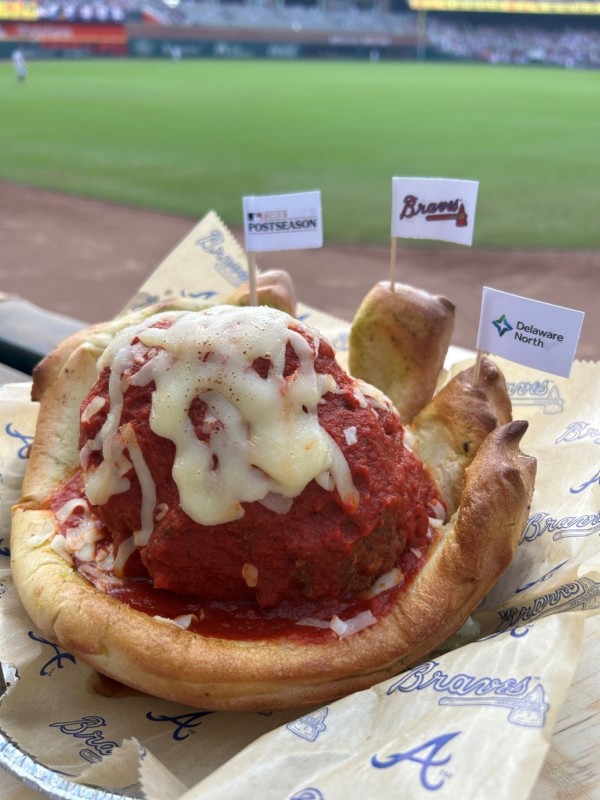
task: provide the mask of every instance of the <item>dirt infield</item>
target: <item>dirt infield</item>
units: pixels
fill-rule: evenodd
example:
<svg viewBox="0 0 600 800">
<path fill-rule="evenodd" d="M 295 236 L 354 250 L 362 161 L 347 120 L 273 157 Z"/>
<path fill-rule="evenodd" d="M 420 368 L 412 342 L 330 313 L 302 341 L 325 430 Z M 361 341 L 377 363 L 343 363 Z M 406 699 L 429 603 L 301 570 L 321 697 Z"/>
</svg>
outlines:
<svg viewBox="0 0 600 800">
<path fill-rule="evenodd" d="M 116 314 L 151 271 L 191 229 L 198 219 L 175 217 L 8 184 L 0 184 L 0 292 L 16 294 L 44 308 L 89 322 L 101 321 Z M 600 360 L 600 315 L 595 311 L 600 283 L 600 251 L 555 252 L 419 246 L 398 247 L 397 279 L 449 297 L 458 307 L 453 343 L 467 348 L 475 345 L 481 300 L 481 289 L 484 285 L 581 310 L 587 313 L 577 354 L 578 358 Z M 373 283 L 388 276 L 389 246 L 349 247 L 326 246 L 323 250 L 265 254 L 258 260 L 260 268 L 282 267 L 291 273 L 301 300 L 339 317 L 351 319 L 356 307 Z"/>
</svg>

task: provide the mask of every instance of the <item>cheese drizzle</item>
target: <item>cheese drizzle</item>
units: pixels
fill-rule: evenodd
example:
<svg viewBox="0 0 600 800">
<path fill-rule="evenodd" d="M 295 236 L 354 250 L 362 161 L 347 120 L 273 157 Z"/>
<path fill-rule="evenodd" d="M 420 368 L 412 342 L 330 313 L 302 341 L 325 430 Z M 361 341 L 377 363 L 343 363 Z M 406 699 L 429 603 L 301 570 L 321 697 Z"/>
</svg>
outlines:
<svg viewBox="0 0 600 800">
<path fill-rule="evenodd" d="M 244 516 L 243 502 L 265 501 L 266 505 L 279 496 L 283 502 L 274 504 L 284 510 L 312 479 L 337 491 L 350 509 L 357 507 L 358 497 L 346 459 L 336 442 L 319 423 L 317 408 L 326 393 L 339 391 L 333 376 L 315 372 L 319 333 L 304 325 L 308 337 L 289 326 L 294 320 L 284 313 L 265 307 L 244 308 L 220 306 L 201 312 L 167 312 L 118 332 L 97 363 L 99 372 L 109 366 L 109 414 L 95 439 L 83 445 L 82 456 L 92 450 L 102 450 L 101 464 L 85 473 L 85 493 L 91 505 L 104 504 L 109 498 L 130 488 L 126 474 L 133 466 L 142 490 L 141 527 L 133 536 L 136 547 L 146 545 L 152 532 L 157 490 L 130 425 L 122 425 L 121 418 L 127 387 L 154 384 L 150 418 L 152 432 L 173 442 L 177 451 L 172 471 L 183 511 L 201 525 L 218 525 Z M 189 414 L 194 399 L 198 398 L 207 406 L 202 428 L 206 441 L 197 438 Z M 291 376 L 284 376 L 288 343 L 293 349 L 300 365 Z M 269 359 L 269 374 L 263 378 L 252 366 L 257 359 Z M 122 549 L 130 552 L 133 542 L 128 541 Z"/>
</svg>

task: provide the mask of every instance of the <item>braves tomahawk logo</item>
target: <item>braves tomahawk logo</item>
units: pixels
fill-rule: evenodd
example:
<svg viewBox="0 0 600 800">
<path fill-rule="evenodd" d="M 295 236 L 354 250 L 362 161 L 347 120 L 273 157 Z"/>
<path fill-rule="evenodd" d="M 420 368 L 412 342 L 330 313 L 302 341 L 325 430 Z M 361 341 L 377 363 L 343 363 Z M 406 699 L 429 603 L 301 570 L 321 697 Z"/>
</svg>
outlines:
<svg viewBox="0 0 600 800">
<path fill-rule="evenodd" d="M 286 725 L 286 728 L 295 735 L 308 741 L 315 741 L 326 729 L 326 725 L 325 720 L 328 713 L 328 707 L 323 707 Z"/>
<path fill-rule="evenodd" d="M 502 679 L 489 676 L 475 676 L 464 673 L 454 675 L 444 672 L 436 661 L 429 661 L 400 676 L 387 690 L 388 695 L 426 690 L 431 690 L 444 695 L 438 700 L 438 705 L 453 706 L 487 706 L 509 709 L 508 721 L 514 724 L 527 727 L 543 727 L 549 707 L 542 684 L 538 683 L 532 688 L 533 677 L 529 676 L 519 679 L 513 677 Z"/>
<path fill-rule="evenodd" d="M 453 221 L 457 227 L 466 227 L 468 224 L 468 216 L 464 204 L 460 199 L 447 200 L 436 202 L 421 202 L 417 196 L 409 194 L 404 197 L 403 202 L 403 207 L 400 213 L 400 220 L 413 218 L 417 216 L 424 216 L 426 222 L 442 222 Z"/>
</svg>

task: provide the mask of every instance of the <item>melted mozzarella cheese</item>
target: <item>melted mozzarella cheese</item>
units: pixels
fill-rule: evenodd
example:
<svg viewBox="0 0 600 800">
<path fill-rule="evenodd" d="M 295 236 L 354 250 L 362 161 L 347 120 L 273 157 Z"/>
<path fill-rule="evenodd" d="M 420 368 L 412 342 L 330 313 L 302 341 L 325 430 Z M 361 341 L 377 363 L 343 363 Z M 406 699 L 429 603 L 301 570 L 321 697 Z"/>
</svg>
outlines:
<svg viewBox="0 0 600 800">
<path fill-rule="evenodd" d="M 83 562 L 88 562 L 94 559 L 96 552 L 96 543 L 104 537 L 103 533 L 98 527 L 97 520 L 92 514 L 87 501 L 82 498 L 75 498 L 68 501 L 59 509 L 55 513 L 57 521 L 63 526 L 75 512 L 79 512 L 79 518 L 76 524 L 68 526 L 59 534 L 52 539 L 51 546 L 66 560 L 71 562 L 73 555 Z"/>
<path fill-rule="evenodd" d="M 142 496 L 140 515 L 141 527 L 133 535 L 136 546 L 145 546 L 148 542 L 154 526 L 154 512 L 156 505 L 156 488 L 150 471 L 145 461 L 132 426 L 129 422 L 121 428 L 121 432 L 140 484 Z"/>
<path fill-rule="evenodd" d="M 169 327 L 156 327 L 156 317 L 117 333 L 99 361 L 99 370 L 109 366 L 109 414 L 93 445 L 103 451 L 100 465 L 86 474 L 85 493 L 92 504 L 105 504 L 111 495 L 127 490 L 130 482 L 124 477 L 133 465 L 142 486 L 142 526 L 136 534 L 136 544 L 145 544 L 151 530 L 156 494 L 150 473 L 127 426 L 120 426 L 125 393 L 129 385 L 144 386 L 154 382 L 150 420 L 152 432 L 175 443 L 176 453 L 172 473 L 184 512 L 201 525 L 215 525 L 243 517 L 243 503 L 261 501 L 268 505 L 278 496 L 278 510 L 288 506 L 284 499 L 296 498 L 311 480 L 328 475 L 327 489 L 336 489 L 349 508 L 357 507 L 358 497 L 346 459 L 338 445 L 319 423 L 317 408 L 326 393 L 338 390 L 333 376 L 315 371 L 319 334 L 306 327 L 308 338 L 288 327 L 291 317 L 268 307 L 239 308 L 220 305 L 204 312 L 167 312 L 159 317 L 170 323 Z M 193 401 L 198 398 L 207 406 L 204 424 L 205 441 L 197 438 L 189 413 Z M 292 377 L 283 377 L 288 343 L 298 357 L 299 365 Z M 252 366 L 257 359 L 269 359 L 268 377 L 262 378 Z M 142 348 L 150 354 L 148 360 L 138 370 Z"/>
</svg>

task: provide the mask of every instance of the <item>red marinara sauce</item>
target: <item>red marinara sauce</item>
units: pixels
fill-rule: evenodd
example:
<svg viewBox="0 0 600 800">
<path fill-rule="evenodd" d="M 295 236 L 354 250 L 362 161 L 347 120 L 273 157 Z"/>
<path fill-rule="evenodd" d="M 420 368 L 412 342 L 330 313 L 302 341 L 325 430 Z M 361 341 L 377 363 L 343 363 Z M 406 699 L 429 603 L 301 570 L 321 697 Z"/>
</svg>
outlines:
<svg viewBox="0 0 600 800">
<path fill-rule="evenodd" d="M 134 550 L 118 580 L 75 556 L 76 569 L 103 591 L 144 613 L 169 618 L 184 617 L 191 631 L 222 638 L 251 639 L 282 636 L 317 642 L 336 636 L 329 627 L 315 627 L 315 619 L 325 626 L 334 615 L 346 621 L 368 610 L 377 620 L 389 610 L 395 597 L 418 571 L 436 535 L 428 523 L 440 507 L 439 493 L 422 465 L 404 445 L 404 430 L 392 406 L 373 399 L 366 404 L 361 385 L 342 370 L 329 343 L 320 338 L 315 355 L 315 372 L 333 376 L 338 390 L 325 394 L 317 411 L 320 425 L 341 448 L 360 499 L 355 507 L 347 506 L 337 492 L 311 481 L 283 514 L 255 502 L 245 504 L 243 518 L 207 527 L 192 521 L 179 506 L 178 491 L 171 474 L 176 451 L 172 442 L 153 433 L 149 423 L 154 385 L 130 386 L 125 393 L 120 425 L 130 424 L 156 487 L 156 506 L 166 510 L 156 521 L 147 545 Z M 106 534 L 96 545 L 97 554 L 120 546 L 140 527 L 141 489 L 134 468 L 126 475 L 131 487 L 89 511 Z M 81 421 L 81 445 L 98 435 L 109 411 L 108 390 L 110 371 L 106 368 L 82 405 L 82 412 L 97 396 L 105 399 L 103 410 Z M 84 496 L 84 475 L 80 472 L 52 498 L 51 507 L 55 512 L 73 497 Z M 191 404 L 190 416 L 197 438 L 210 436 L 210 427 L 205 424 L 206 407 L 199 398 Z M 404 578 L 393 587 L 371 597 L 368 592 L 380 576 L 399 569 Z M 291 381 L 299 367 L 299 356 L 287 345 L 284 378 Z M 268 380 L 270 365 L 267 357 L 252 364 L 258 374 Z M 62 528 L 77 527 L 83 509 L 75 509 Z M 246 565 L 257 571 L 257 581 L 247 581 Z M 100 455 L 91 453 L 88 469 L 97 466 Z"/>
</svg>

